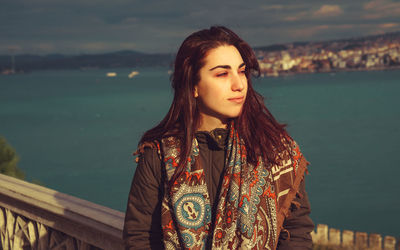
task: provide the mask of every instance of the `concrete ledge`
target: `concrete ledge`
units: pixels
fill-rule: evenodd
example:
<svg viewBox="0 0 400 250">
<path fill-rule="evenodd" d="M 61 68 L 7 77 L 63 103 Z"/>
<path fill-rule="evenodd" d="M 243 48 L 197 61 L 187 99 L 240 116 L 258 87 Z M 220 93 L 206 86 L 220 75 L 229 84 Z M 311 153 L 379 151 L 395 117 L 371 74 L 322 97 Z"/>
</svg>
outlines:
<svg viewBox="0 0 400 250">
<path fill-rule="evenodd" d="M 124 213 L 112 209 L 81 199 L 40 186 L 0 174 L 0 206 L 10 210 L 27 218 L 38 222 L 62 232 L 88 244 L 105 249 L 123 249 L 122 233 Z"/>
</svg>

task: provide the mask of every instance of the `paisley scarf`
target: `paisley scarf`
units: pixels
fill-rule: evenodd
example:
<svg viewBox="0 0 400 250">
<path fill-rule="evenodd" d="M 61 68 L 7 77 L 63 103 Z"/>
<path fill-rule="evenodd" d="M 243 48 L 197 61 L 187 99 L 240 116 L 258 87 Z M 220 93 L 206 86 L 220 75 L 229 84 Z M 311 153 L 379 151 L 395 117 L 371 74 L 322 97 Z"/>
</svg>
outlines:
<svg viewBox="0 0 400 250">
<path fill-rule="evenodd" d="M 254 166 L 246 161 L 246 149 L 232 122 L 230 126 L 226 157 L 224 174 L 217 206 L 214 224 L 212 229 L 210 199 L 205 180 L 205 174 L 199 158 L 199 148 L 197 140 L 193 140 L 191 152 L 185 169 L 165 193 L 162 203 L 162 225 L 164 245 L 166 249 L 204 249 L 207 245 L 215 249 L 275 249 L 284 218 L 288 216 L 289 208 L 304 174 L 306 163 L 295 143 L 291 141 L 292 152 L 281 152 L 283 160 L 281 165 L 266 164 L 260 157 L 258 163 Z M 175 137 L 169 137 L 163 139 L 158 146 L 159 152 L 164 162 L 165 171 L 168 181 L 174 173 L 179 163 L 179 143 Z"/>
</svg>

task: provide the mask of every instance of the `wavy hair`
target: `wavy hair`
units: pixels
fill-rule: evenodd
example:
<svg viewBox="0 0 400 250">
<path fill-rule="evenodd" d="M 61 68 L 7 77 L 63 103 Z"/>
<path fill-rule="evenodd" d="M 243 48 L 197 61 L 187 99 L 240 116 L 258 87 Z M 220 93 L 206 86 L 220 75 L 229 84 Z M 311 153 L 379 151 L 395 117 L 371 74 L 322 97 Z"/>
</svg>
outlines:
<svg viewBox="0 0 400 250">
<path fill-rule="evenodd" d="M 167 114 L 159 124 L 145 133 L 138 144 L 149 142 L 170 136 L 174 136 L 178 138 L 180 143 L 180 162 L 171 181 L 175 180 L 183 170 L 190 152 L 194 136 L 199 124 L 200 117 L 198 108 L 194 94 L 194 88 L 200 79 L 199 72 L 205 63 L 205 58 L 209 51 L 223 45 L 231 45 L 236 47 L 245 63 L 246 67 L 246 75 L 248 82 L 248 86 L 247 95 L 241 113 L 235 120 L 236 125 L 240 136 L 244 141 L 247 151 L 247 158 L 249 162 L 255 164 L 259 156 L 270 162 L 276 162 L 278 157 L 277 152 L 286 150 L 287 146 L 282 141 L 282 137 L 289 137 L 285 129 L 285 125 L 278 123 L 266 107 L 262 96 L 253 89 L 252 84 L 251 77 L 260 75 L 259 64 L 253 51 L 249 45 L 231 30 L 222 26 L 213 26 L 213 27 L 195 32 L 189 36 L 184 40 L 177 53 L 174 65 L 174 71 L 172 77 L 172 87 L 174 90 L 174 97 L 170 108 Z"/>
</svg>

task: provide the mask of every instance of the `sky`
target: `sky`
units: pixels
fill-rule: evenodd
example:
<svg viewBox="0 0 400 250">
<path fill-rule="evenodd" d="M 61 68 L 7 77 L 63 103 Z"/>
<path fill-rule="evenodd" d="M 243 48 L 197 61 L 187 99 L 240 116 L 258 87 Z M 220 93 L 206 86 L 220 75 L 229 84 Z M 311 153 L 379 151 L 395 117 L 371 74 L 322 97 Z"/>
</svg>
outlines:
<svg viewBox="0 0 400 250">
<path fill-rule="evenodd" d="M 148 53 L 175 53 L 185 37 L 198 30 L 215 25 L 223 25 L 233 30 L 253 47 L 300 41 L 316 41 L 346 38 L 400 31 L 400 0 L 347 0 L 343 1 L 309 0 L 300 1 L 288 0 L 251 0 L 247 1 L 227 0 L 214 1 L 204 0 L 196 1 L 188 0 L 27 0 L 0 0 L 0 54 L 20 54 L 24 53 L 39 54 L 49 54 L 60 53 L 67 54 L 100 53 L 124 50 L 133 50 Z"/>
</svg>

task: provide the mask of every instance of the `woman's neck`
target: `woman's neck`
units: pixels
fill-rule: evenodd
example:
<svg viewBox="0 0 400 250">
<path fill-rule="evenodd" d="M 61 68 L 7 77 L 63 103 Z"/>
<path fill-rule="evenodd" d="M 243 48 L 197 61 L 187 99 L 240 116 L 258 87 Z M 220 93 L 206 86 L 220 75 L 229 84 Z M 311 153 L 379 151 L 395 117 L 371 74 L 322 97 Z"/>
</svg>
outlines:
<svg viewBox="0 0 400 250">
<path fill-rule="evenodd" d="M 198 128 L 197 127 L 197 131 L 211 131 L 217 128 L 227 128 L 227 124 L 228 120 L 226 119 L 222 120 L 218 118 L 204 114 L 200 114 L 200 124 Z"/>
</svg>

